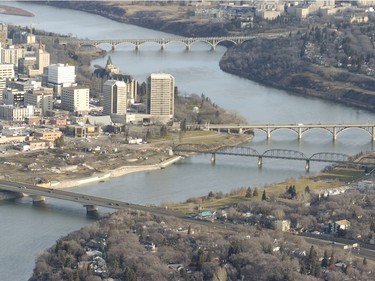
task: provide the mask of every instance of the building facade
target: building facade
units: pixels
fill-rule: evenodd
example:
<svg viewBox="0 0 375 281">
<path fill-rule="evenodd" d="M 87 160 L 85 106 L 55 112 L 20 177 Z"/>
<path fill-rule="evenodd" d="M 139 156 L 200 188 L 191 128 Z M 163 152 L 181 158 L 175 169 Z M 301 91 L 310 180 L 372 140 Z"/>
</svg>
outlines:
<svg viewBox="0 0 375 281">
<path fill-rule="evenodd" d="M 48 83 L 59 84 L 75 83 L 76 76 L 75 73 L 75 66 L 70 65 L 66 64 L 53 64 L 46 67 L 47 69 Z"/>
<path fill-rule="evenodd" d="M 127 111 L 127 87 L 126 82 L 113 80 L 109 80 L 104 83 L 103 88 L 103 113 L 106 115 L 116 114 L 119 115 L 125 115 Z"/>
<path fill-rule="evenodd" d="M 0 43 L 2 47 L 6 47 L 8 42 L 8 26 L 5 24 L 1 23 L 0 26 Z"/>
<path fill-rule="evenodd" d="M 0 101 L 2 101 L 3 97 L 3 91 L 6 87 L 6 83 L 7 79 L 9 79 L 14 78 L 15 74 L 14 69 L 14 65 L 12 64 L 0 64 Z"/>
<path fill-rule="evenodd" d="M 34 114 L 34 108 L 33 106 L 21 107 L 16 107 L 12 105 L 0 105 L 0 119 L 4 120 L 13 121 L 23 121 L 27 117 L 33 116 Z"/>
<path fill-rule="evenodd" d="M 128 106 L 135 103 L 137 99 L 138 81 L 131 76 L 124 74 L 120 74 L 119 68 L 116 68 L 113 64 L 111 58 L 109 57 L 106 64 L 105 68 L 96 68 L 92 76 L 91 87 L 92 92 L 95 93 L 102 94 L 104 90 L 104 83 L 109 80 L 124 81 L 127 87 L 127 100 Z"/>
<path fill-rule="evenodd" d="M 10 46 L 6 49 L 1 49 L 1 63 L 14 64 L 17 68 L 18 66 L 19 59 L 24 57 L 25 55 L 25 50 L 24 48 L 16 47 L 12 45 L 13 46 Z"/>
<path fill-rule="evenodd" d="M 159 73 L 157 74 L 152 74 L 148 77 L 147 84 L 147 113 L 152 115 L 167 116 L 172 119 L 174 115 L 174 94 L 175 80 L 173 76 L 169 74 Z"/>
<path fill-rule="evenodd" d="M 26 92 L 24 96 L 24 105 L 31 105 L 35 107 L 36 108 L 40 109 L 42 117 L 43 116 L 45 116 L 47 111 L 52 110 L 53 106 L 53 96 L 52 89 L 48 88 L 41 88 L 37 89 L 33 89 Z"/>
<path fill-rule="evenodd" d="M 89 110 L 89 88 L 83 87 L 68 87 L 62 89 L 61 102 L 61 108 L 64 110 L 68 110 L 68 111 L 77 113 L 78 112 L 88 112 Z"/>
<path fill-rule="evenodd" d="M 9 88 L 7 88 L 3 90 L 3 104 L 8 105 L 20 106 L 24 105 L 24 99 L 25 91 L 23 91 L 15 89 Z"/>
</svg>

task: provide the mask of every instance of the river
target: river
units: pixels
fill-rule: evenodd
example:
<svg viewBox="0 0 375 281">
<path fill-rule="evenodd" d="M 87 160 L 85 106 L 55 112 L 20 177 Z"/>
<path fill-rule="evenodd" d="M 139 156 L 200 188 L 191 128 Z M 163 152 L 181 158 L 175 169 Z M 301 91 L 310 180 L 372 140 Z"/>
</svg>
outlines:
<svg viewBox="0 0 375 281">
<path fill-rule="evenodd" d="M 187 52 L 182 45 L 167 45 L 163 52 L 156 44 L 142 45 L 138 51 L 128 45 L 118 47 L 114 52 L 109 51 L 113 62 L 122 71 L 132 75 L 142 83 L 151 72 L 166 72 L 172 74 L 180 91 L 184 94 L 195 93 L 199 94 L 203 93 L 219 105 L 244 116 L 249 122 L 258 123 L 369 122 L 374 120 L 375 114 L 370 112 L 313 98 L 300 97 L 287 92 L 271 88 L 222 72 L 219 68 L 219 61 L 225 50 L 222 46 L 213 51 L 204 43 L 195 45 Z M 221 191 L 225 193 L 242 186 L 256 186 L 261 187 L 266 184 L 304 175 L 304 163 L 297 161 L 265 160 L 261 171 L 257 166 L 257 160 L 253 158 L 217 157 L 216 165 L 211 165 L 209 155 L 198 155 L 179 162 L 163 170 L 133 174 L 101 183 L 70 189 L 75 191 L 142 204 L 156 204 L 173 201 L 183 201 L 191 197 L 206 195 L 211 191 Z M 37 254 L 49 247 L 60 237 L 93 221 L 85 216 L 85 209 L 77 204 L 48 199 L 45 207 L 33 207 L 28 197 L 14 202 L 0 202 L 0 272 L 1 280 L 27 280 L 31 274 Z M 90 39 L 175 37 L 173 35 L 119 23 L 101 17 L 80 12 L 35 5 L 31 3 L 12 3 L 8 4 L 23 8 L 35 14 L 34 18 L 5 15 L 0 16 L 1 21 L 25 26 L 33 22 L 36 28 Z M 348 130 L 339 135 L 337 141 L 333 144 L 331 135 L 320 130 L 313 130 L 303 135 L 303 139 L 299 141 L 294 133 L 281 130 L 272 134 L 271 142 L 267 143 L 264 133 L 256 132 L 255 138 L 247 144 L 261 152 L 273 148 L 282 148 L 298 150 L 309 156 L 314 153 L 327 151 L 351 154 L 374 149 L 369 135 L 359 130 Z M 319 171 L 324 165 L 311 162 L 311 173 Z M 93 61 L 92 65 L 104 65 L 107 57 Z M 110 46 L 102 46 L 108 50 Z"/>
</svg>

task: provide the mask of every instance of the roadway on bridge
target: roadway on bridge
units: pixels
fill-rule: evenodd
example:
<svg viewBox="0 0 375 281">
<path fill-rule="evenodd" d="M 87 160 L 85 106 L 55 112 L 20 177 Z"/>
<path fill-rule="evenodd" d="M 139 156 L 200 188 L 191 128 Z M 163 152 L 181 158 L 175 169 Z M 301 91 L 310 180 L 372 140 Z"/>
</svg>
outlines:
<svg viewBox="0 0 375 281">
<path fill-rule="evenodd" d="M 151 207 L 128 203 L 129 202 L 120 201 L 107 198 L 93 196 L 89 195 L 66 191 L 59 189 L 48 188 L 2 180 L 0 180 L 0 189 L 13 192 L 25 194 L 32 196 L 39 196 L 59 199 L 78 203 L 84 206 L 89 206 L 89 205 L 102 207 L 114 209 L 123 209 L 127 208 L 147 212 L 151 212 L 155 214 L 162 215 L 173 216 L 181 218 L 187 217 L 184 214 L 176 213 L 162 209 L 162 208 Z"/>
</svg>

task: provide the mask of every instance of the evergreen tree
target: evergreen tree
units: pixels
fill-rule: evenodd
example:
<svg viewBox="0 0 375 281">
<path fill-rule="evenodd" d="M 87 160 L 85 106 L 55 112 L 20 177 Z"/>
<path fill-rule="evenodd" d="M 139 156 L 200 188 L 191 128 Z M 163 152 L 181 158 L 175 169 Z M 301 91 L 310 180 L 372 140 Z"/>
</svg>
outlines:
<svg viewBox="0 0 375 281">
<path fill-rule="evenodd" d="M 262 201 L 267 200 L 266 191 L 264 189 L 262 196 L 262 200 L 264 200 Z"/>
<path fill-rule="evenodd" d="M 249 186 L 246 192 L 246 196 L 247 198 L 251 198 L 253 194 L 252 195 L 252 191 L 250 187 Z"/>
<path fill-rule="evenodd" d="M 322 261 L 321 263 L 321 267 L 327 268 L 328 266 L 329 259 L 327 250 L 324 251 L 324 256 Z"/>
<path fill-rule="evenodd" d="M 305 193 L 310 193 L 310 187 L 307 185 L 305 188 Z"/>
<path fill-rule="evenodd" d="M 258 194 L 258 190 L 255 186 L 253 193 L 253 196 L 256 197 L 260 194 Z"/>
<path fill-rule="evenodd" d="M 198 251 L 197 263 L 197 267 L 199 271 L 202 269 L 203 264 L 205 261 L 204 251 L 200 248 Z"/>
<path fill-rule="evenodd" d="M 311 246 L 309 255 L 307 259 L 307 262 L 306 266 L 310 271 L 310 275 L 317 277 L 320 276 L 321 272 L 321 265 L 316 251 L 314 247 L 315 246 Z"/>
<path fill-rule="evenodd" d="M 185 118 L 182 122 L 181 120 L 180 127 L 180 128 L 182 132 L 186 132 L 187 128 L 186 130 L 186 120 Z"/>
</svg>

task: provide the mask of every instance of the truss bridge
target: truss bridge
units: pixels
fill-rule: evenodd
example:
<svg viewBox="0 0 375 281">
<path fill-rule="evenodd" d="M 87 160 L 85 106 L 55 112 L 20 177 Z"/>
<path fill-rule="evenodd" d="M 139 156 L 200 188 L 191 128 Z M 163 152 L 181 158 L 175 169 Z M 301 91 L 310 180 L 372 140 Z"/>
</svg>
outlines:
<svg viewBox="0 0 375 281">
<path fill-rule="evenodd" d="M 343 153 L 323 152 L 319 152 L 309 156 L 299 151 L 286 149 L 270 149 L 261 153 L 251 147 L 237 146 L 225 146 L 217 148 L 210 148 L 209 146 L 205 146 L 194 144 L 181 144 L 173 148 L 174 153 L 198 153 L 211 154 L 211 162 L 216 163 L 216 155 L 228 155 L 237 156 L 254 157 L 258 159 L 258 167 L 261 168 L 263 164 L 263 159 L 269 158 L 278 159 L 294 160 L 305 161 L 305 168 L 308 172 L 310 168 L 310 162 L 321 162 L 352 165 L 360 165 L 362 162 L 354 162 L 351 157 Z"/>
</svg>

